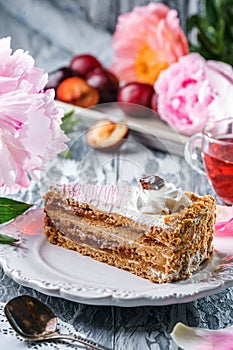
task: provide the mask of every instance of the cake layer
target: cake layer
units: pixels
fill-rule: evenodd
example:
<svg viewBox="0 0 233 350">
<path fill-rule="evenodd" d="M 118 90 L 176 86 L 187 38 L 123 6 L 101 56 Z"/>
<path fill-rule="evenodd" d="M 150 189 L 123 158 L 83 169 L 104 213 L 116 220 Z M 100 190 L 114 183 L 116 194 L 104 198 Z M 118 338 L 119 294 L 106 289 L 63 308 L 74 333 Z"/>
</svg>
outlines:
<svg viewBox="0 0 233 350">
<path fill-rule="evenodd" d="M 66 248 L 75 250 L 84 255 L 88 255 L 99 261 L 127 270 L 139 276 L 149 279 L 154 282 L 168 282 L 189 277 L 194 271 L 198 270 L 200 264 L 211 256 L 213 249 L 212 241 L 215 216 L 215 199 L 210 196 L 199 196 L 192 194 L 188 194 L 190 206 L 180 208 L 177 212 L 166 214 L 150 215 L 139 213 L 132 213 L 126 210 L 132 188 L 118 188 L 114 191 L 107 188 L 103 190 L 105 203 L 101 199 L 96 200 L 93 189 L 91 187 L 92 201 L 88 196 L 86 184 L 83 188 L 79 185 L 78 189 L 70 186 L 52 188 L 45 197 L 45 232 L 50 242 Z M 114 193 L 115 201 L 107 201 L 106 193 Z M 116 194 L 123 193 L 123 200 L 118 198 Z M 123 208 L 118 206 L 121 201 Z"/>
<path fill-rule="evenodd" d="M 143 278 L 146 278 L 154 282 L 164 283 L 187 278 L 191 276 L 194 272 L 198 270 L 202 262 L 211 257 L 212 253 L 212 250 L 203 252 L 199 251 L 187 251 L 173 252 L 166 247 L 158 244 L 156 252 L 153 245 L 153 247 L 136 244 L 124 245 L 115 245 L 115 242 L 110 242 L 106 243 L 100 242 L 96 243 L 96 239 L 89 237 L 87 240 L 82 238 L 87 235 L 79 231 L 79 235 L 65 235 L 60 231 L 51 222 L 47 215 L 45 219 L 46 234 L 50 242 L 51 243 L 67 249 L 74 250 L 83 255 L 89 256 L 100 262 L 103 262 L 108 264 L 128 271 Z"/>
</svg>

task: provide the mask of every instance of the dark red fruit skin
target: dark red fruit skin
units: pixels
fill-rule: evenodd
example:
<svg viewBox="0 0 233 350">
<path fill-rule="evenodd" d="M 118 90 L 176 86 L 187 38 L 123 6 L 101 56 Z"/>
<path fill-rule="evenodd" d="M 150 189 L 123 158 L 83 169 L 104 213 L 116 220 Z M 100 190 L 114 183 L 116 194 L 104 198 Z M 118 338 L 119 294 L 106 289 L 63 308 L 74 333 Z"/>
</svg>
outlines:
<svg viewBox="0 0 233 350">
<path fill-rule="evenodd" d="M 96 68 L 102 68 L 102 64 L 101 63 L 97 58 L 90 54 L 80 54 L 82 55 L 77 55 L 72 58 L 69 65 L 72 70 L 78 75 L 85 78 L 88 73 L 92 70 Z"/>
<path fill-rule="evenodd" d="M 156 93 L 157 92 L 154 92 L 151 99 L 151 108 L 157 115 L 158 113 L 158 97 Z"/>
<path fill-rule="evenodd" d="M 110 70 L 102 68 L 95 68 L 95 69 L 89 72 L 86 77 L 86 80 L 89 85 L 99 90 L 100 96 L 100 103 L 102 103 L 113 102 L 117 100 L 117 96 L 119 89 L 119 82 L 117 78 Z"/>
<path fill-rule="evenodd" d="M 67 67 L 61 67 L 49 73 L 49 78 L 48 82 L 45 87 L 45 90 L 52 88 L 56 90 L 59 84 L 65 79 L 75 75 L 74 71 L 71 68 Z"/>
<path fill-rule="evenodd" d="M 153 86 L 148 84 L 135 82 L 130 82 L 120 88 L 117 97 L 117 101 L 121 109 L 128 115 L 138 117 L 142 117 L 145 115 L 152 114 L 148 111 L 151 109 L 151 100 L 154 93 L 154 89 Z"/>
</svg>

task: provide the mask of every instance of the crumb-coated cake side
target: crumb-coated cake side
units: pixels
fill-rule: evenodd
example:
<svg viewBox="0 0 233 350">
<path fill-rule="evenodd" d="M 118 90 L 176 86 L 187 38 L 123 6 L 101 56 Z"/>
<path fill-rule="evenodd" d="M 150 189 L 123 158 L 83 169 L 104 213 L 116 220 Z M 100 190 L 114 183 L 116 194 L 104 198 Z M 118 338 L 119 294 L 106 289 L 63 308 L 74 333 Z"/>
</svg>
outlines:
<svg viewBox="0 0 233 350">
<path fill-rule="evenodd" d="M 51 187 L 49 192 L 44 196 L 44 204 L 45 216 L 44 225 L 45 233 L 51 243 L 89 256 L 97 260 L 131 272 L 132 273 L 155 282 L 163 283 L 188 278 L 197 270 L 202 262 L 210 258 L 213 252 L 213 237 L 215 218 L 215 209 L 216 205 L 214 197 L 209 195 L 199 196 L 193 193 L 185 193 L 171 184 L 165 184 L 159 177 L 151 176 L 141 181 L 141 185 L 128 187 L 109 185 L 100 186 L 96 185 L 59 185 Z"/>
</svg>

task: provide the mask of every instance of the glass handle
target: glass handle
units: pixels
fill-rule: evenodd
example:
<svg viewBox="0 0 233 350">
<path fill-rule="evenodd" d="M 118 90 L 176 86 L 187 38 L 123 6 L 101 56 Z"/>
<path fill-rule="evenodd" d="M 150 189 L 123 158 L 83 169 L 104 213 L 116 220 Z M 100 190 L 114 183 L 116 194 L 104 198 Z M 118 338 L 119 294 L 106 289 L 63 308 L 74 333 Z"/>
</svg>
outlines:
<svg viewBox="0 0 233 350">
<path fill-rule="evenodd" d="M 188 164 L 197 172 L 202 175 L 206 175 L 203 162 L 202 155 L 202 135 L 203 134 L 199 133 L 194 135 L 189 138 L 185 145 L 184 152 L 185 159 Z"/>
</svg>

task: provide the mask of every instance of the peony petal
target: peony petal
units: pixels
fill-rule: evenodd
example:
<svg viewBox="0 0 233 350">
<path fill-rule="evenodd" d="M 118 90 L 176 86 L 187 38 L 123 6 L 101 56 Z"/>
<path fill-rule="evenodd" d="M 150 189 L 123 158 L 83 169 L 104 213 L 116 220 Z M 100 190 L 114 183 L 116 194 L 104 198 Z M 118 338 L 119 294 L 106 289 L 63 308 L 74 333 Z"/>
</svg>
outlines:
<svg viewBox="0 0 233 350">
<path fill-rule="evenodd" d="M 171 335 L 176 344 L 184 350 L 228 350 L 233 350 L 233 326 L 218 330 L 213 330 L 191 327 L 189 327 L 179 322 L 174 328 Z"/>
<path fill-rule="evenodd" d="M 158 79 L 155 84 L 155 90 L 158 95 L 158 112 L 161 118 L 182 134 L 191 135 L 201 131 L 205 125 L 207 121 L 214 120 L 218 120 L 231 115 L 233 106 L 233 97 L 232 68 L 225 64 L 207 61 L 197 53 L 191 53 L 179 58 L 179 61 L 172 64 L 166 69 L 161 72 Z"/>
<path fill-rule="evenodd" d="M 222 206 L 218 205 L 216 209 L 216 215 L 215 234 L 217 236 L 222 236 L 226 237 L 233 236 L 233 206 Z"/>
<path fill-rule="evenodd" d="M 60 127 L 62 121 L 63 111 L 57 108 L 54 100 L 55 94 L 53 90 L 43 91 L 48 79 L 48 75 L 40 68 L 34 66 L 34 59 L 26 52 L 20 49 L 15 51 L 12 55 L 10 47 L 10 38 L 4 38 L 0 40 L 0 157 L 1 161 L 4 166 L 0 175 L 0 193 L 13 193 L 29 186 L 31 178 L 35 178 L 35 173 L 40 171 L 46 162 L 54 158 L 59 152 L 63 151 L 66 147 L 65 143 L 68 139 Z"/>
<path fill-rule="evenodd" d="M 220 222 L 215 224 L 215 235 L 218 236 L 222 236 L 226 237 L 233 236 L 233 218 L 225 222 Z"/>
<path fill-rule="evenodd" d="M 17 120 L 20 122 L 25 122 L 27 118 L 27 112 L 30 106 L 30 99 L 27 93 L 23 92 L 25 91 L 13 91 L 0 94 L 0 121 L 3 116 L 4 119 L 7 115 L 8 116 Z"/>
<path fill-rule="evenodd" d="M 227 64 L 221 62 L 211 61 L 207 61 L 207 67 L 206 71 L 208 79 L 212 85 L 216 87 L 216 93 L 218 97 L 211 107 L 211 117 L 213 120 L 217 120 L 232 116 L 233 102 L 233 68 Z"/>
<path fill-rule="evenodd" d="M 216 222 L 226 221 L 230 220 L 233 216 L 233 205 L 231 206 L 217 205 L 216 208 Z"/>
<path fill-rule="evenodd" d="M 138 81 L 153 84 L 160 72 L 170 64 L 177 60 L 180 56 L 188 53 L 189 51 L 187 39 L 185 34 L 180 27 L 178 15 L 177 11 L 170 8 L 163 4 L 159 4 L 149 3 L 148 5 L 135 7 L 132 12 L 124 14 L 118 17 L 116 28 L 113 38 L 114 57 L 111 69 L 122 80 L 127 81 Z M 129 60 L 132 60 L 130 72 L 127 68 Z"/>
<path fill-rule="evenodd" d="M 25 187 L 29 186 L 29 180 L 26 171 L 24 170 L 25 166 L 25 161 L 31 156 L 28 152 L 24 150 L 22 143 L 18 140 L 14 138 L 10 138 L 8 133 L 7 137 L 0 134 L 0 145 L 1 143 L 0 152 L 0 157 L 1 161 L 4 165 L 1 169 L 0 179 L 1 187 L 0 192 L 4 194 L 8 188 L 12 194 L 15 190 L 19 190 L 20 186 Z"/>
</svg>

